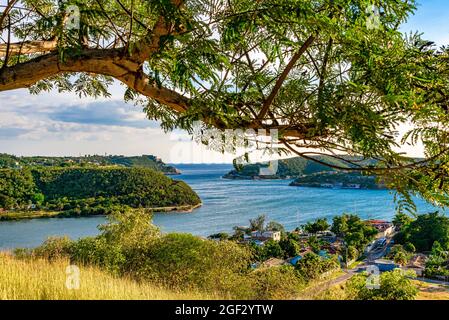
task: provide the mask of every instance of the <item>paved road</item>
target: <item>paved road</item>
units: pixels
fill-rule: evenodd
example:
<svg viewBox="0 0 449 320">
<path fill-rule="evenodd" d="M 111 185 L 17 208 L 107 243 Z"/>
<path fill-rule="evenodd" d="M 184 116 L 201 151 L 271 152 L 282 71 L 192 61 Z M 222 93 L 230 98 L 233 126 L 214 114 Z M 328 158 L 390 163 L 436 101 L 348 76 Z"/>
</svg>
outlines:
<svg viewBox="0 0 449 320">
<path fill-rule="evenodd" d="M 306 292 L 313 295 L 316 295 L 333 286 L 337 285 L 346 281 L 350 279 L 362 269 L 366 269 L 366 267 L 373 264 L 375 260 L 379 259 L 385 256 L 391 241 L 391 238 L 388 238 L 386 244 L 381 248 L 376 248 L 367 253 L 367 257 L 362 264 L 358 265 L 356 268 L 343 270 L 345 274 L 333 279 L 327 281 L 309 289 Z"/>
<path fill-rule="evenodd" d="M 345 274 L 333 279 L 331 279 L 325 282 L 308 289 L 305 292 L 305 296 L 315 296 L 332 287 L 348 280 L 356 274 L 359 268 L 358 266 L 357 268 L 346 270 L 344 270 Z"/>
<path fill-rule="evenodd" d="M 375 260 L 380 259 L 385 256 L 390 245 L 392 238 L 387 238 L 386 244 L 381 248 L 376 248 L 368 252 L 367 258 L 364 260 L 369 264 L 373 264 Z"/>
</svg>

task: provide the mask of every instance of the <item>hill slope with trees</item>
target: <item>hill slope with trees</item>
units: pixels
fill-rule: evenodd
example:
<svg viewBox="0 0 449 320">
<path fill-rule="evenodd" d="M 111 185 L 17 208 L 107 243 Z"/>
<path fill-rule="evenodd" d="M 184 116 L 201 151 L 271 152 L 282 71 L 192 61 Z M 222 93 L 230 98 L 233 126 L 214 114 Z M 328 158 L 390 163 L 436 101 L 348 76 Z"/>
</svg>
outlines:
<svg viewBox="0 0 449 320">
<path fill-rule="evenodd" d="M 368 166 L 376 163 L 370 160 L 362 160 L 358 157 L 354 157 L 346 156 L 339 159 L 328 156 L 312 156 L 314 160 L 310 160 L 300 157 L 296 157 L 278 160 L 278 166 L 275 175 L 260 175 L 260 168 L 268 167 L 268 163 L 257 163 L 244 165 L 240 168 L 231 171 L 224 176 L 225 178 L 236 179 L 253 179 L 257 178 L 266 179 L 281 179 L 298 177 L 303 175 L 307 175 L 326 172 L 334 172 L 338 170 L 332 168 L 329 164 L 338 167 L 351 168 L 355 166 L 341 159 L 345 159 L 351 162 L 358 162 L 362 165 Z M 320 162 L 326 163 L 326 165 L 318 163 Z"/>
<path fill-rule="evenodd" d="M 37 210 L 63 212 L 68 215 L 108 214 L 124 207 L 139 208 L 156 208 L 167 207 L 175 209 L 182 207 L 190 208 L 199 205 L 201 201 L 194 191 L 185 182 L 172 180 L 161 173 L 147 168 L 125 168 L 113 167 L 91 168 L 56 168 L 47 168 L 0 169 L 0 207 L 7 211 Z"/>
</svg>

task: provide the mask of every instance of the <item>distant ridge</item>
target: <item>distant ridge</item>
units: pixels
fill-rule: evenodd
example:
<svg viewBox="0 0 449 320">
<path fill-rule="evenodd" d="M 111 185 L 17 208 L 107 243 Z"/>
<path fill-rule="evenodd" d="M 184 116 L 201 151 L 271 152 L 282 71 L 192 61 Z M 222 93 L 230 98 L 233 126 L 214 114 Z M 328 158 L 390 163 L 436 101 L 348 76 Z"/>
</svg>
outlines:
<svg viewBox="0 0 449 320">
<path fill-rule="evenodd" d="M 130 156 L 116 155 L 91 155 L 75 157 L 62 157 L 40 156 L 22 157 L 6 154 L 0 154 L 0 169 L 31 167 L 69 167 L 92 166 L 108 166 L 115 165 L 125 167 L 135 167 L 150 168 L 168 175 L 173 175 L 180 174 L 180 171 L 173 166 L 165 164 L 161 159 L 153 155 Z"/>
<path fill-rule="evenodd" d="M 307 160 L 301 157 L 296 157 L 292 158 L 278 160 L 278 165 L 276 174 L 272 175 L 260 175 L 260 169 L 267 166 L 267 164 L 258 163 L 245 165 L 239 170 L 235 169 L 224 175 L 224 178 L 231 179 L 291 179 L 306 175 L 322 173 L 327 173 L 337 171 L 337 170 L 311 160 Z M 329 156 L 312 156 L 316 159 L 334 166 L 350 168 L 352 166 L 345 161 Z M 375 161 L 371 160 L 365 160 L 358 163 L 364 165 L 375 164 Z M 347 160 L 360 161 L 362 158 L 348 156 L 344 156 Z"/>
</svg>

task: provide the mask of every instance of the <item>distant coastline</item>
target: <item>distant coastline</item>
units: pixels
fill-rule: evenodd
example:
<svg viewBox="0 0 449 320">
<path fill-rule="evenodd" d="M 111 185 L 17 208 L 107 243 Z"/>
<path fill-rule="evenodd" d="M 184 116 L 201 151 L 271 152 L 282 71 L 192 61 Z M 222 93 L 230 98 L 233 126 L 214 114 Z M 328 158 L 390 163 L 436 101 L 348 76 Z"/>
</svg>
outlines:
<svg viewBox="0 0 449 320">
<path fill-rule="evenodd" d="M 290 180 L 295 178 L 291 176 L 266 175 L 251 175 L 253 176 L 240 175 L 238 174 L 233 171 L 224 175 L 223 176 L 224 179 L 237 180 Z"/>
<path fill-rule="evenodd" d="M 237 180 L 294 180 L 288 185 L 293 186 L 314 188 L 337 189 L 351 189 L 388 190 L 387 186 L 375 176 L 364 175 L 359 172 L 342 171 L 331 168 L 311 160 L 296 157 L 294 158 L 279 160 L 275 169 L 275 174 L 271 175 L 265 175 L 261 174 L 264 168 L 268 167 L 268 164 L 258 163 L 245 165 L 241 168 L 232 170 L 225 174 L 222 178 Z M 329 163 L 339 167 L 344 167 L 347 165 L 341 161 L 339 162 L 335 159 L 325 156 L 320 157 L 316 157 L 318 161 Z M 351 157 L 347 156 L 348 159 L 361 161 L 357 158 Z M 369 160 L 363 160 L 367 163 L 373 163 Z"/>
</svg>

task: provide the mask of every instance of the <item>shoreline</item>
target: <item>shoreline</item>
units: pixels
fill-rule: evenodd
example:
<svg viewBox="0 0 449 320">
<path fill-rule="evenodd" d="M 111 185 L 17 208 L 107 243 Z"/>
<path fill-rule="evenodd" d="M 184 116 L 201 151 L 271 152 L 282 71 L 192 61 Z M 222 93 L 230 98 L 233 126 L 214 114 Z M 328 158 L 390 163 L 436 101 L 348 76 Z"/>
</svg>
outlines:
<svg viewBox="0 0 449 320">
<path fill-rule="evenodd" d="M 253 180 L 257 181 L 262 180 L 282 180 L 280 181 L 292 180 L 296 178 L 297 177 L 286 176 L 288 177 L 274 176 L 247 176 L 229 175 L 227 174 L 222 176 L 223 179 L 232 180 Z"/>
<path fill-rule="evenodd" d="M 104 216 L 108 216 L 106 215 L 66 215 L 64 211 L 32 211 L 0 212 L 0 223 L 6 221 L 13 221 L 26 220 L 46 218 L 70 218 L 85 217 Z M 144 208 L 145 211 L 153 213 L 192 213 L 196 209 L 202 206 L 203 204 L 202 202 L 195 205 L 185 205 L 164 207 Z M 135 207 L 130 209 L 136 209 Z"/>
<path fill-rule="evenodd" d="M 153 213 L 167 213 L 171 212 L 180 213 L 190 213 L 194 210 L 202 206 L 203 204 L 201 201 L 199 204 L 193 205 L 187 205 L 175 206 L 165 207 L 145 208 L 145 210 L 146 210 Z"/>
</svg>

